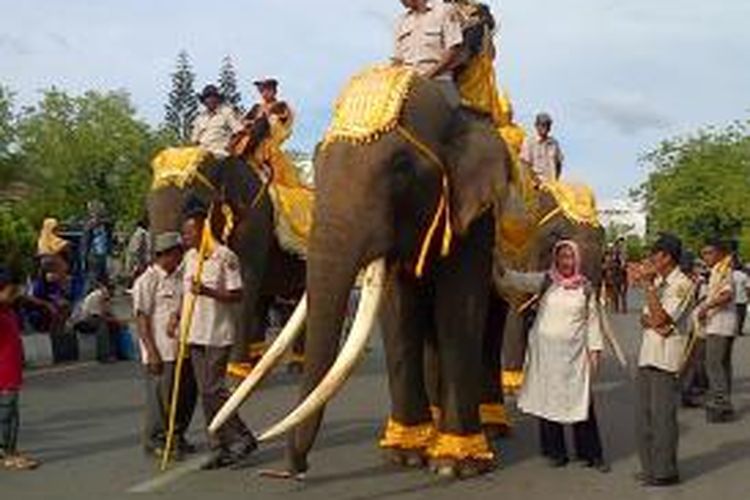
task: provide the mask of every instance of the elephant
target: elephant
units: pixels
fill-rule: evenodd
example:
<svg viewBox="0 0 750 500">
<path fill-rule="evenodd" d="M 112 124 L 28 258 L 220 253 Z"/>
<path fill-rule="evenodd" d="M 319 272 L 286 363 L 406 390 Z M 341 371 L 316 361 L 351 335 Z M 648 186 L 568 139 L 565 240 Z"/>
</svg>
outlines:
<svg viewBox="0 0 750 500">
<path fill-rule="evenodd" d="M 259 347 L 264 345 L 268 311 L 277 297 L 297 301 L 304 291 L 305 281 L 305 264 L 303 259 L 282 249 L 274 233 L 274 209 L 267 188 L 256 171 L 243 161 L 231 157 L 220 161 L 212 160 L 204 161 L 182 186 L 173 183 L 157 187 L 149 193 L 147 202 L 152 235 L 167 231 L 179 231 L 185 206 L 194 201 L 206 207 L 212 206 L 212 227 L 217 238 L 222 236 L 216 228 L 224 227 L 222 205 L 230 208 L 233 215 L 233 228 L 226 243 L 239 256 L 244 287 L 239 319 L 239 338 L 234 345 L 231 362 L 236 366 L 260 356 Z M 302 347 L 301 343 L 295 346 L 295 354 L 301 357 Z"/>
<path fill-rule="evenodd" d="M 306 354 L 299 407 L 258 437 L 261 442 L 286 434 L 289 475 L 304 474 L 309 468 L 308 457 L 321 426 L 325 406 L 350 375 L 378 317 L 383 335 L 391 403 L 390 417 L 380 444 L 398 464 L 410 466 L 430 465 L 437 474 L 462 478 L 491 470 L 497 463 L 480 425 L 483 337 L 491 283 L 495 229 L 493 205 L 505 195 L 509 181 L 511 163 L 509 151 L 490 120 L 450 105 L 438 84 L 406 69 L 382 68 L 363 72 L 352 80 L 378 78 L 378 70 L 409 82 L 392 126 L 355 141 L 328 136 L 315 156 L 316 196 L 307 263 L 307 294 L 278 340 L 287 343 L 300 320 L 306 316 Z M 439 403 L 443 414 L 436 425 L 432 419 L 425 375 L 425 347 L 436 345 L 440 383 Z M 339 353 L 342 326 L 351 290 L 361 271 L 365 269 L 360 306 L 345 344 Z M 241 402 L 273 362 L 258 367 L 209 426 L 214 431 Z M 384 87 L 381 81 L 364 83 L 353 107 L 339 103 L 339 108 L 363 112 L 362 100 L 374 99 L 371 89 Z M 390 111 L 399 92 L 385 88 L 388 99 L 378 102 Z M 362 131 L 366 124 L 357 123 L 345 130 Z M 366 113 L 366 120 L 389 113 Z M 272 346 L 267 357 L 284 351 Z"/>
</svg>

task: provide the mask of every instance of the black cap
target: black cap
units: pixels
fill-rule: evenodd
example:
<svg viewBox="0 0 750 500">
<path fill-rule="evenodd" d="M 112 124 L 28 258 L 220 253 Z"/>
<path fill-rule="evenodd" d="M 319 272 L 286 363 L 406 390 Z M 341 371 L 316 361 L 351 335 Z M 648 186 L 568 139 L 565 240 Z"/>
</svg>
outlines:
<svg viewBox="0 0 750 500">
<path fill-rule="evenodd" d="M 548 113 L 544 112 L 537 114 L 535 121 L 536 125 L 546 124 L 550 124 L 550 126 L 553 122 L 552 118 Z"/>
<path fill-rule="evenodd" d="M 680 263 L 682 258 L 682 241 L 676 236 L 669 233 L 660 233 L 658 238 L 651 247 L 651 253 L 654 254 L 659 252 L 663 252 L 669 255 L 676 263 Z"/>
<path fill-rule="evenodd" d="M 201 200 L 194 196 L 191 196 L 186 202 L 183 209 L 183 219 L 186 220 L 198 218 L 202 218 L 205 219 L 208 215 L 208 211 L 205 205 Z"/>
<path fill-rule="evenodd" d="M 713 247 L 717 249 L 722 252 L 727 252 L 730 250 L 730 246 L 729 242 L 722 238 L 717 236 L 709 237 L 705 242 L 705 246 Z"/>
<path fill-rule="evenodd" d="M 223 100 L 223 96 L 219 90 L 215 85 L 209 84 L 204 87 L 202 91 L 198 96 L 198 97 L 201 102 L 205 102 L 206 99 L 213 96 Z"/>
<path fill-rule="evenodd" d="M 253 82 L 253 83 L 257 88 L 262 89 L 260 88 L 270 87 L 275 89 L 278 88 L 279 82 L 274 78 L 263 78 L 265 79 L 260 79 Z"/>
</svg>

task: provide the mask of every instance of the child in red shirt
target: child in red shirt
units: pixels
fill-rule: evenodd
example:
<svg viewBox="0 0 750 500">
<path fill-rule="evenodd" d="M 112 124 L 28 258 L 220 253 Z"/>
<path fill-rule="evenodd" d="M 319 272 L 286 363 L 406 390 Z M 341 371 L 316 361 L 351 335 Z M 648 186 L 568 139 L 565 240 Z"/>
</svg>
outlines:
<svg viewBox="0 0 750 500">
<path fill-rule="evenodd" d="M 40 464 L 36 461 L 19 453 L 17 449 L 17 441 L 19 425 L 19 394 L 22 382 L 23 351 L 18 317 L 12 307 L 16 291 L 8 272 L 0 267 L 0 458 L 3 467 L 10 470 L 27 470 L 35 468 Z"/>
</svg>

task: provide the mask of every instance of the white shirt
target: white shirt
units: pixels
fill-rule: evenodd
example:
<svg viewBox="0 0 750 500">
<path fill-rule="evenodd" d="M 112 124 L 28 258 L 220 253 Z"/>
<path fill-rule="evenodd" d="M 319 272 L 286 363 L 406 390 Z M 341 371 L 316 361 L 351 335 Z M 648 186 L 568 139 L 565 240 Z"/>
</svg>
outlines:
<svg viewBox="0 0 750 500">
<path fill-rule="evenodd" d="M 693 302 L 694 294 L 694 283 L 676 267 L 666 278 L 658 280 L 656 284 L 661 305 L 667 314 L 672 320 L 674 327 L 672 333 L 666 338 L 652 329 L 644 328 L 639 360 L 639 367 L 654 367 L 672 373 L 677 373 L 681 369 L 685 351 L 690 318 L 690 308 Z M 649 314 L 647 303 L 643 309 L 644 314 Z"/>
<path fill-rule="evenodd" d="M 221 104 L 213 113 L 206 110 L 202 111 L 196 118 L 194 122 L 192 131 L 191 142 L 210 152 L 215 157 L 221 159 L 226 158 L 229 154 L 228 148 L 232 136 L 243 129 L 243 124 L 233 109 L 229 105 Z"/>
<path fill-rule="evenodd" d="M 539 311 L 530 333 L 524 369 L 524 381 L 518 399 L 518 406 L 523 412 L 561 423 L 572 423 L 584 421 L 588 418 L 591 394 L 591 372 L 587 352 L 603 350 L 603 341 L 596 299 L 591 293 L 587 296 L 586 287 L 568 289 L 553 283 L 539 302 Z M 519 273 L 508 271 L 504 278 L 514 288 L 531 293 L 539 292 L 545 279 L 545 273 Z"/>
<path fill-rule="evenodd" d="M 737 313 L 734 301 L 730 301 L 722 307 L 710 309 L 708 312 L 705 331 L 707 335 L 730 337 L 736 336 Z M 735 290 L 730 263 L 726 260 L 715 265 L 711 270 L 708 286 L 708 292 L 707 301 L 712 301 L 724 292 L 728 291 L 735 297 Z"/>
<path fill-rule="evenodd" d="M 395 57 L 424 76 L 438 65 L 448 50 L 463 43 L 463 32 L 459 16 L 454 6 L 440 2 L 429 2 L 427 11 L 423 13 L 414 11 L 410 11 L 402 16 L 396 31 L 396 38 Z M 452 80 L 452 75 L 448 72 L 435 77 L 440 80 Z"/>
<path fill-rule="evenodd" d="M 237 316 L 235 312 L 236 308 L 231 304 L 221 303 L 212 298 L 204 296 L 197 296 L 188 338 L 189 344 L 206 346 L 223 347 L 231 346 L 234 342 L 235 338 Z M 243 286 L 240 270 L 239 259 L 235 253 L 225 246 L 217 245 L 212 253 L 206 258 L 201 275 L 201 283 L 207 287 L 218 290 L 229 292 L 241 290 Z M 198 251 L 192 248 L 184 257 L 184 275 L 183 282 L 186 302 L 192 295 L 191 290 L 194 277 L 197 271 L 198 263 Z"/>
<path fill-rule="evenodd" d="M 140 276 L 135 281 L 132 289 L 133 299 L 133 309 L 136 316 L 140 314 L 148 316 L 157 349 L 162 360 L 166 362 L 172 362 L 176 360 L 178 349 L 178 339 L 169 337 L 168 333 L 168 326 L 171 318 L 180 312 L 182 289 L 181 277 L 179 271 L 169 274 L 157 264 L 153 264 Z M 139 340 L 141 359 L 144 364 L 148 363 L 148 355 L 143 342 Z"/>
<path fill-rule="evenodd" d="M 734 270 L 732 274 L 732 278 L 734 283 L 735 291 L 735 304 L 741 305 L 744 304 L 746 305 L 748 301 L 748 297 L 747 288 L 750 284 L 747 273 L 741 270 Z"/>
<path fill-rule="evenodd" d="M 94 317 L 102 317 L 109 312 L 109 296 L 108 292 L 101 288 L 97 288 L 86 296 L 80 308 L 79 315 L 79 320 L 85 320 Z"/>
</svg>

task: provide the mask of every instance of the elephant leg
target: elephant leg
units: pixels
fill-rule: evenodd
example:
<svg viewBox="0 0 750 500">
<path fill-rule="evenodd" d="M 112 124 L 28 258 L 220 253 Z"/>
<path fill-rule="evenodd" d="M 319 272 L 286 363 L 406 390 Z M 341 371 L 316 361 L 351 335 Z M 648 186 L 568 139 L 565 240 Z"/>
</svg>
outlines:
<svg viewBox="0 0 750 500">
<path fill-rule="evenodd" d="M 492 247 L 494 240 L 494 221 L 491 215 L 487 214 L 476 221 L 461 242 L 453 248 L 451 254 L 438 264 L 435 274 L 435 319 L 440 360 L 441 404 L 442 413 L 438 435 L 427 453 L 439 474 L 465 476 L 487 471 L 495 465 L 494 455 L 481 428 L 479 413 L 482 389 L 482 354 L 492 267 Z"/>
<path fill-rule="evenodd" d="M 433 327 L 431 330 L 425 332 L 424 362 L 426 389 L 428 396 L 430 407 L 434 422 L 438 425 L 441 413 L 440 406 L 441 402 L 440 369 L 439 352 L 436 335 Z"/>
<path fill-rule="evenodd" d="M 425 287 L 412 278 L 401 277 L 390 281 L 391 285 L 381 316 L 391 399 L 391 414 L 383 436 L 380 442 L 380 447 L 388 451 L 391 460 L 399 465 L 420 466 L 426 464 L 425 453 L 435 435 L 435 429 L 430 412 L 424 377 L 424 336 L 431 327 L 430 307 L 420 289 Z"/>
<path fill-rule="evenodd" d="M 510 424 L 504 404 L 503 390 L 501 381 L 502 371 L 502 354 L 504 331 L 508 308 L 508 304 L 499 295 L 493 286 L 490 292 L 486 325 L 484 334 L 482 354 L 483 360 L 482 364 L 483 370 L 482 398 L 480 408 L 480 420 L 488 436 L 493 439 L 507 434 L 510 429 Z"/>
</svg>

